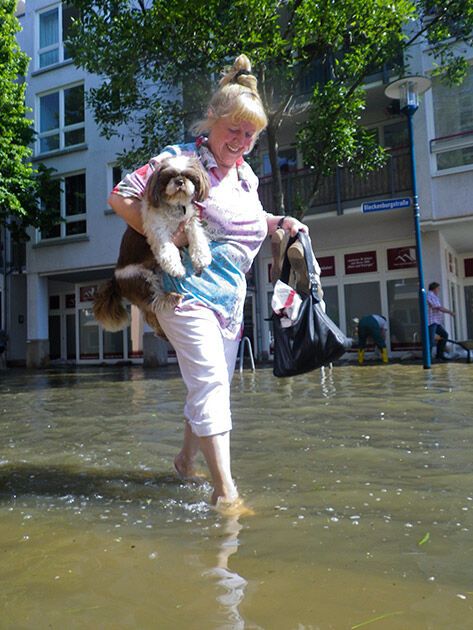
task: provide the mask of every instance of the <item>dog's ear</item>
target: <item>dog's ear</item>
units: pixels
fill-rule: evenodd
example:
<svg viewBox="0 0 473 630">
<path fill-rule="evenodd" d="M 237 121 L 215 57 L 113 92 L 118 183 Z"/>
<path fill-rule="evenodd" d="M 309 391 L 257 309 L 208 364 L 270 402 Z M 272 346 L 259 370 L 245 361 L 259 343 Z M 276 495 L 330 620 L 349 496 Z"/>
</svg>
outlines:
<svg viewBox="0 0 473 630">
<path fill-rule="evenodd" d="M 161 166 L 159 166 L 157 170 L 154 171 L 148 180 L 145 188 L 144 195 L 145 200 L 150 206 L 155 207 L 159 207 L 160 203 L 160 189 L 161 187 L 159 181 Z"/>
<path fill-rule="evenodd" d="M 169 166 L 168 160 L 163 160 L 157 167 L 150 177 L 146 185 L 144 196 L 149 205 L 153 207 L 159 207 L 168 181 L 165 171 Z"/>
<path fill-rule="evenodd" d="M 207 173 L 201 163 L 199 159 L 196 158 L 192 163 L 192 170 L 194 174 L 195 172 L 194 182 L 196 186 L 196 189 L 194 197 L 195 201 L 201 202 L 205 200 L 208 196 L 210 189 L 210 181 Z"/>
</svg>

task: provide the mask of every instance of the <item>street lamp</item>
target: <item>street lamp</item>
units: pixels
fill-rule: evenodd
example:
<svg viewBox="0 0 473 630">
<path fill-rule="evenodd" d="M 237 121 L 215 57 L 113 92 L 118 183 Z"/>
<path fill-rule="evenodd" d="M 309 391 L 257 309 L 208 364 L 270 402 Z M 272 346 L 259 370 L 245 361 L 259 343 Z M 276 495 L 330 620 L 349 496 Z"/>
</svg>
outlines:
<svg viewBox="0 0 473 630">
<path fill-rule="evenodd" d="M 416 253 L 419 287 L 419 307 L 420 313 L 423 360 L 424 369 L 431 369 L 431 356 L 428 326 L 426 293 L 424 283 L 420 221 L 420 212 L 418 200 L 414 143 L 413 124 L 412 119 L 419 106 L 418 97 L 431 88 L 431 79 L 421 76 L 406 76 L 391 83 L 385 89 L 385 94 L 388 98 L 400 100 L 400 111 L 406 115 L 408 122 L 410 148 L 413 200 L 413 212 L 416 246 Z"/>
</svg>

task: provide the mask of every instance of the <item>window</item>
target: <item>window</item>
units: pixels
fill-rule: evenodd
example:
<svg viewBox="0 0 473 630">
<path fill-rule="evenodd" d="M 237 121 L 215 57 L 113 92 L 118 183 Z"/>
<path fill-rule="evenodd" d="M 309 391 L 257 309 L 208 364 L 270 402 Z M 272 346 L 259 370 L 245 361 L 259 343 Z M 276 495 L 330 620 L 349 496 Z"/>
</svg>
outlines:
<svg viewBox="0 0 473 630">
<path fill-rule="evenodd" d="M 344 286 L 345 300 L 346 326 L 346 334 L 351 337 L 355 336 L 356 325 L 354 318 L 361 319 L 364 315 L 375 314 L 382 315 L 381 307 L 380 286 L 380 282 L 364 282 L 366 283 L 348 284 Z"/>
<path fill-rule="evenodd" d="M 467 335 L 469 339 L 473 339 L 473 286 L 467 286 L 464 288 L 465 300 L 465 307 L 467 322 Z"/>
<path fill-rule="evenodd" d="M 122 170 L 121 167 L 117 166 L 118 165 L 113 165 L 112 168 L 112 185 L 113 189 L 123 178 L 123 174 L 124 175 Z"/>
<path fill-rule="evenodd" d="M 39 35 L 38 58 L 38 67 L 42 68 L 68 60 L 71 55 L 64 43 L 67 39 L 73 20 L 79 17 L 79 10 L 61 3 L 38 14 L 38 31 Z"/>
<path fill-rule="evenodd" d="M 39 96 L 39 153 L 41 154 L 82 144 L 85 140 L 84 95 L 84 86 L 80 84 Z"/>
<path fill-rule="evenodd" d="M 431 151 L 436 155 L 437 171 L 444 171 L 448 169 L 463 167 L 473 164 L 473 70 L 471 69 L 461 86 L 452 86 L 444 84 L 438 77 L 434 77 L 432 86 L 433 106 L 436 138 L 431 141 Z"/>
<path fill-rule="evenodd" d="M 337 326 L 340 326 L 339 302 L 338 299 L 338 290 L 337 286 L 323 286 L 324 300 L 326 307 L 326 311 L 328 315 Z"/>
<path fill-rule="evenodd" d="M 86 190 L 85 173 L 65 177 L 57 180 L 57 187 L 55 192 L 56 200 L 54 206 L 60 209 L 60 213 L 61 221 L 47 232 L 41 232 L 41 239 L 61 238 L 86 233 Z"/>
<path fill-rule="evenodd" d="M 409 147 L 408 127 L 405 121 L 387 125 L 383 127 L 384 143 L 384 147 L 389 150 L 393 150 L 405 147 Z"/>
<path fill-rule="evenodd" d="M 418 348 L 421 344 L 419 304 L 419 291 L 417 278 L 406 278 L 402 279 L 392 280 L 387 281 L 387 288 L 389 315 L 389 323 L 391 346 L 391 350 L 412 350 Z"/>
</svg>

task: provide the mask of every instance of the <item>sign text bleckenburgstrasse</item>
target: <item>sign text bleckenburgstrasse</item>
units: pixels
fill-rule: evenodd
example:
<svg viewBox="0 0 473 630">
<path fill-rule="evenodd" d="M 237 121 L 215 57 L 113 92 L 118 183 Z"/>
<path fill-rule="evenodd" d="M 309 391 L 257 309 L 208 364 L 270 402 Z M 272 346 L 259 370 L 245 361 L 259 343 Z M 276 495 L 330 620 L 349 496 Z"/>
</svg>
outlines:
<svg viewBox="0 0 473 630">
<path fill-rule="evenodd" d="M 392 199 L 376 201 L 362 203 L 361 209 L 363 213 L 396 209 L 409 207 L 411 204 L 411 198 L 401 198 L 399 199 Z"/>
</svg>

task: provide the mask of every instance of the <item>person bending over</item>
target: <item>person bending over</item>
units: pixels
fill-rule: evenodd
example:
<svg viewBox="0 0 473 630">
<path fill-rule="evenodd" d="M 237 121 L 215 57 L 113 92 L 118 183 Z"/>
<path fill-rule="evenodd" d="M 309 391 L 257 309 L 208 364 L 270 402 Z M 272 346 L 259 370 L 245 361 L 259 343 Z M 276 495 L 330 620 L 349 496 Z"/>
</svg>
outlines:
<svg viewBox="0 0 473 630">
<path fill-rule="evenodd" d="M 365 350 L 369 337 L 373 340 L 375 345 L 380 350 L 383 363 L 388 363 L 388 357 L 386 345 L 387 321 L 385 317 L 380 315 L 373 314 L 362 317 L 358 322 L 358 337 L 359 341 L 358 358 L 358 362 L 361 366 L 364 361 Z"/>
</svg>

